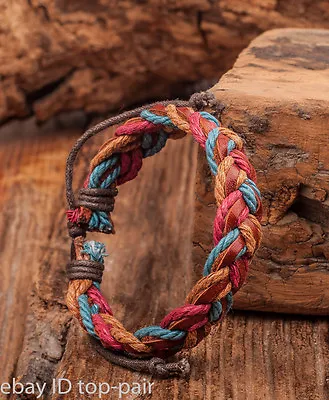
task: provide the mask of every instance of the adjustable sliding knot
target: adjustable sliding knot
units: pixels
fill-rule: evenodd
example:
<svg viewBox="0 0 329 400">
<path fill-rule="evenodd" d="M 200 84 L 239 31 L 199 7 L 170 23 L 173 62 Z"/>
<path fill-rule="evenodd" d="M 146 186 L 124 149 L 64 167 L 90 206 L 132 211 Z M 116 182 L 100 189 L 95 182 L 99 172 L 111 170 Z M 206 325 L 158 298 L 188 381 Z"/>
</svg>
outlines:
<svg viewBox="0 0 329 400">
<path fill-rule="evenodd" d="M 110 180 L 108 175 L 104 180 L 109 183 L 105 185 L 103 180 L 101 187 L 93 187 L 98 185 L 101 176 L 104 171 L 96 171 L 95 175 L 90 177 L 89 186 L 79 190 L 77 199 L 74 204 L 75 204 L 76 208 L 67 211 L 67 217 L 70 224 L 69 228 L 74 236 L 76 228 L 72 226 L 77 226 L 83 229 L 91 231 L 97 230 L 104 233 L 114 233 L 114 229 L 110 214 L 114 210 L 115 197 L 118 193 L 115 183 Z"/>
<path fill-rule="evenodd" d="M 80 237 L 78 237 L 73 240 L 73 244 L 75 256 L 75 259 L 72 259 L 70 263 L 67 264 L 67 268 L 66 272 L 69 280 L 92 280 L 90 281 L 101 283 L 104 269 L 104 259 L 107 255 L 104 244 L 94 241 L 82 241 Z"/>
<path fill-rule="evenodd" d="M 145 108 L 131 111 L 103 122 L 86 132 L 73 149 L 68 159 L 67 170 L 67 195 L 70 208 L 67 219 L 81 229 L 103 232 L 113 232 L 113 225 L 110 214 L 113 209 L 117 186 L 135 178 L 142 166 L 143 160 L 161 150 L 169 139 L 177 139 L 190 134 L 205 151 L 215 187 L 214 193 L 217 209 L 213 230 L 214 247 L 209 254 L 204 266 L 203 275 L 188 294 L 184 305 L 176 308 L 163 318 L 159 325 L 146 326 L 130 334 L 115 317 L 100 290 L 101 274 L 103 270 L 105 248 L 100 242 L 86 242 L 83 235 L 78 236 L 78 228 L 70 228 L 73 239 L 73 259 L 67 268 L 70 280 L 67 301 L 68 307 L 77 318 L 84 329 L 107 349 L 116 353 L 102 349 L 111 362 L 139 371 L 146 371 L 162 377 L 188 374 L 189 367 L 185 360 L 175 363 L 166 363 L 160 358 L 166 358 L 183 349 L 191 349 L 209 334 L 213 325 L 220 323 L 233 305 L 233 296 L 244 284 L 250 262 L 260 243 L 261 237 L 260 221 L 262 214 L 261 196 L 256 184 L 256 174 L 244 151 L 243 143 L 236 133 L 222 126 L 215 116 L 205 111 L 194 111 L 206 108 L 216 110 L 216 102 L 213 93 L 206 92 L 192 96 L 189 102 L 171 102 L 157 103 Z M 72 192 L 72 164 L 80 147 L 89 137 L 115 123 L 124 123 L 116 128 L 114 135 L 100 149 L 91 162 L 88 176 L 76 204 Z"/>
<path fill-rule="evenodd" d="M 99 211 L 112 212 L 114 208 L 115 196 L 117 195 L 118 191 L 116 187 L 104 189 L 98 188 L 83 188 L 79 190 L 79 193 L 77 203 L 78 206 L 87 208 L 93 211 Z"/>
<path fill-rule="evenodd" d="M 77 280 L 84 279 L 91 280 L 96 282 L 101 283 L 104 269 L 104 264 L 95 261 L 87 260 L 73 260 L 67 264 L 67 269 L 66 273 L 69 280 Z"/>
</svg>

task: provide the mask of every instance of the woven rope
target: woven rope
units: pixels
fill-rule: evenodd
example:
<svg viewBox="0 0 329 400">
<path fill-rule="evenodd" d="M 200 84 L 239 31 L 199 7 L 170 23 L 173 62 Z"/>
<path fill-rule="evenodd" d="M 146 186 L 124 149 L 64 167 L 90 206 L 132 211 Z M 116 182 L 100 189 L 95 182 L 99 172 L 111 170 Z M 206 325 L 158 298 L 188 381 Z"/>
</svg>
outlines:
<svg viewBox="0 0 329 400">
<path fill-rule="evenodd" d="M 118 321 L 101 293 L 99 283 L 93 280 L 93 271 L 88 279 L 70 279 L 67 297 L 67 306 L 88 333 L 101 342 L 105 348 L 135 357 L 158 357 L 165 358 L 181 350 L 195 347 L 210 331 L 212 326 L 218 324 L 232 307 L 233 295 L 244 283 L 250 261 L 259 245 L 261 237 L 261 205 L 260 194 L 257 188 L 255 171 L 244 153 L 242 140 L 232 131 L 221 126 L 218 120 L 208 112 L 196 112 L 192 108 L 173 104 L 157 104 L 147 109 L 139 110 L 139 115 L 129 119 L 116 129 L 114 136 L 103 145 L 91 162 L 89 174 L 86 180 L 83 193 L 87 193 L 91 189 L 103 189 L 102 194 L 108 188 L 116 194 L 115 187 L 136 177 L 142 165 L 143 159 L 159 152 L 165 146 L 167 139 L 178 139 L 190 133 L 203 149 L 204 148 L 210 169 L 214 177 L 217 209 L 213 232 L 214 246 L 205 263 L 203 277 L 197 282 L 188 295 L 184 305 L 175 309 L 162 319 L 159 325 L 145 327 L 132 334 Z M 99 203 L 93 198 L 93 207 L 87 208 L 83 203 L 68 211 L 69 226 L 83 227 L 87 230 L 109 233 L 115 231 L 110 213 L 94 206 Z M 85 277 L 88 261 L 104 264 L 105 249 L 103 243 L 88 241 L 81 235 L 72 235 L 74 257 L 80 267 L 85 260 L 86 267 L 81 268 Z M 97 190 L 93 190 L 93 195 L 97 195 Z"/>
</svg>

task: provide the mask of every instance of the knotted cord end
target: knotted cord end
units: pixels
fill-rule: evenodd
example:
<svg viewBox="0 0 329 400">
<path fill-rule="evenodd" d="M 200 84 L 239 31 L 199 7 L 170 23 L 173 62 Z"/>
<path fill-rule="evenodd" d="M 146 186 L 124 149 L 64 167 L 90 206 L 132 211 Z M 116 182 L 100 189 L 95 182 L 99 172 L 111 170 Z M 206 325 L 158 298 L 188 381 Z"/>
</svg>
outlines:
<svg viewBox="0 0 329 400">
<path fill-rule="evenodd" d="M 160 358 L 155 357 L 151 359 L 146 361 L 150 374 L 153 376 L 161 378 L 168 378 L 178 376 L 176 377 L 186 378 L 189 376 L 190 370 L 190 366 L 189 361 L 185 358 L 183 358 L 177 362 L 166 363 L 166 361 Z"/>
<path fill-rule="evenodd" d="M 167 363 L 164 359 L 156 357 L 148 359 L 141 359 L 129 357 L 128 355 L 120 354 L 104 348 L 100 342 L 94 338 L 90 337 L 90 341 L 92 342 L 98 353 L 108 361 L 114 364 L 134 371 L 148 373 L 154 377 L 163 379 L 175 377 L 186 378 L 189 376 L 190 370 L 190 365 L 187 359 L 184 358 L 176 362 Z"/>
<path fill-rule="evenodd" d="M 209 91 L 205 91 L 207 92 L 199 92 L 195 93 L 190 97 L 189 102 L 190 106 L 195 110 L 198 111 L 202 111 L 208 108 L 212 109 L 215 113 L 218 111 L 219 104 L 218 101 L 213 93 Z"/>
</svg>

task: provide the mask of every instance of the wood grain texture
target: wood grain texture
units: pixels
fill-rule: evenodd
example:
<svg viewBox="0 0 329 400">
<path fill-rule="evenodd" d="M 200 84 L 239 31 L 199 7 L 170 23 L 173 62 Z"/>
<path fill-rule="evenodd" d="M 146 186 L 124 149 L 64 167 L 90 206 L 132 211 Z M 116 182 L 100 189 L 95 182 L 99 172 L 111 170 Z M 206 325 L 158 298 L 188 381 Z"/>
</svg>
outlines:
<svg viewBox="0 0 329 400">
<path fill-rule="evenodd" d="M 5 381 L 14 376 L 25 382 L 48 382 L 49 388 L 53 377 L 68 377 L 75 386 L 78 380 L 110 383 L 114 385 L 123 382 L 142 382 L 150 377 L 131 372 L 111 365 L 99 356 L 78 324 L 72 320 L 64 305 L 63 297 L 67 283 L 64 273 L 70 246 L 64 219 L 65 204 L 63 179 L 65 156 L 80 130 L 58 130 L 53 127 L 53 134 L 35 133 L 36 128 L 19 125 L 15 133 L 2 138 L 2 161 L 7 169 L 2 178 L 4 216 L 10 211 L 15 217 L 7 218 L 1 230 L 6 233 L 7 241 L 3 242 L 3 276 L 1 293 L 6 302 L 1 304 L 1 359 L 0 381 Z M 186 138 L 169 144 L 159 155 L 146 160 L 138 178 L 120 188 L 114 213 L 117 235 L 107 237 L 92 235 L 107 243 L 108 254 L 102 288 L 117 317 L 131 330 L 159 321 L 166 312 L 183 302 L 185 296 L 202 271 L 191 262 L 191 245 L 197 144 Z M 329 346 L 327 340 L 329 321 L 318 319 L 309 320 L 293 317 L 233 312 L 221 326 L 197 348 L 189 353 L 192 369 L 190 380 L 182 381 L 174 379 L 166 381 L 154 380 L 153 394 L 144 398 L 161 399 L 280 400 L 329 400 L 327 388 Z M 87 162 L 109 132 L 106 132 L 82 153 L 77 166 L 76 184 L 82 182 Z M 44 399 L 81 399 L 81 395 L 73 391 L 68 395 L 47 395 Z M 15 249 L 11 243 L 18 237 L 20 246 Z M 6 283 L 14 279 L 15 293 Z M 119 398 L 115 392 L 109 398 Z M 18 131 L 23 131 L 18 141 Z M 124 398 L 137 398 L 131 395 Z"/>
<path fill-rule="evenodd" d="M 239 308 L 280 312 L 328 315 L 329 311 L 329 181 L 328 142 L 329 138 L 328 89 L 329 67 L 328 30 L 316 30 L 282 29 L 267 32 L 258 37 L 242 52 L 232 70 L 228 71 L 212 89 L 220 102 L 222 109 L 221 119 L 224 126 L 228 126 L 245 139 L 247 152 L 257 171 L 259 186 L 263 196 L 264 212 L 262 245 L 252 265 L 247 284 L 236 297 L 235 306 Z M 212 233 L 208 227 L 215 214 L 213 185 L 203 156 L 200 152 L 196 189 L 196 212 L 194 242 L 194 259 L 198 265 L 202 264 L 205 256 L 212 246 Z"/>
<path fill-rule="evenodd" d="M 179 0 L 120 1 L 106 0 L 83 1 L 77 0 L 17 0 L 0 3 L 0 21 L 2 29 L 0 33 L 0 72 L 2 79 L 0 83 L 0 122 L 16 117 L 34 115 L 41 121 L 63 111 L 82 109 L 89 113 L 102 113 L 154 98 L 176 97 L 183 86 L 204 79 L 216 79 L 230 67 L 240 51 L 255 37 L 265 30 L 283 27 L 329 28 L 329 10 L 327 2 L 322 0 L 254 0 L 250 3 L 243 0 Z"/>
<path fill-rule="evenodd" d="M 15 121 L 2 128 L 0 136 L 0 155 L 1 163 L 0 186 L 1 194 L 0 198 L 1 208 L 0 218 L 2 273 L 2 278 L 0 282 L 0 366 L 1 364 L 0 380 L 5 381 L 12 375 L 16 365 L 18 357 L 22 349 L 25 326 L 29 326 L 28 309 L 32 284 L 45 254 L 52 252 L 52 247 L 48 246 L 51 229 L 56 220 L 61 221 L 64 214 L 64 209 L 57 208 L 58 200 L 62 198 L 62 194 L 58 189 L 63 186 L 62 177 L 65 156 L 67 152 L 67 147 L 81 131 L 77 128 L 68 130 L 58 122 L 51 121 L 42 128 L 37 128 L 34 119 L 23 121 Z M 37 302 L 42 303 L 44 299 L 40 297 Z M 55 131 L 58 136 L 52 137 Z M 69 131 L 71 137 L 66 136 Z M 31 331 L 32 336 L 36 333 Z M 62 354 L 57 355 L 58 359 Z"/>
</svg>

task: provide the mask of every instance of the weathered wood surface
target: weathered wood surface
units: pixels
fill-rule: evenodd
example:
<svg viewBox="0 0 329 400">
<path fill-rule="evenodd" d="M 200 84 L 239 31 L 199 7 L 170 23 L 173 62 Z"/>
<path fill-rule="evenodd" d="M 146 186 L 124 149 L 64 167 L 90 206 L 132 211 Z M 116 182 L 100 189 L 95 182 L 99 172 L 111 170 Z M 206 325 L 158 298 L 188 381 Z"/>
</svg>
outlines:
<svg viewBox="0 0 329 400">
<path fill-rule="evenodd" d="M 263 228 L 264 236 L 261 247 L 252 263 L 247 285 L 236 296 L 235 306 L 239 308 L 283 312 L 327 315 L 329 311 L 329 156 L 328 148 L 329 136 L 329 45 L 329 30 L 285 30 L 270 31 L 258 37 L 242 52 L 232 70 L 226 73 L 213 89 L 223 108 L 221 117 L 223 125 L 231 128 L 245 139 L 248 153 L 258 173 L 259 186 L 263 194 L 264 210 Z M 193 238 L 195 263 L 203 264 L 205 255 L 212 245 L 212 234 L 209 228 L 215 214 L 214 198 L 210 174 L 203 155 L 200 151 L 197 176 L 195 229 Z"/>
<path fill-rule="evenodd" d="M 35 289 L 31 298 L 31 289 L 41 265 L 47 270 L 44 259 L 54 252 L 65 252 L 64 231 L 62 244 L 52 244 L 49 240 L 53 224 L 61 224 L 64 218 L 63 187 L 63 167 L 68 148 L 76 136 L 81 134 L 81 129 L 65 129 L 62 125 L 50 122 L 40 130 L 32 120 L 12 122 L 0 130 L 0 151 L 1 173 L 0 177 L 1 203 L 0 219 L 2 272 L 0 283 L 0 348 L 1 382 L 13 376 L 19 355 L 23 348 L 27 348 L 30 353 L 37 350 L 39 345 L 48 348 L 47 337 L 51 338 L 49 322 L 56 311 L 57 299 L 62 297 L 62 290 L 59 288 L 59 295 L 48 302 L 47 298 L 42 295 L 42 284 L 37 283 L 41 288 L 35 296 Z M 44 335 L 39 337 L 32 319 L 26 315 L 30 302 L 39 310 L 37 325 Z M 52 329 L 61 331 L 65 317 L 65 311 L 63 316 L 58 312 Z M 55 349 L 54 355 L 49 356 L 55 360 L 61 356 L 60 347 L 55 343 L 50 347 Z M 44 315 L 49 308 L 50 314 L 43 325 L 41 317 L 43 311 Z M 24 332 L 29 343 L 27 347 L 23 344 Z M 64 277 L 63 272 L 58 269 L 62 281 Z M 57 305 L 62 307 L 63 302 Z"/>
<path fill-rule="evenodd" d="M 124 107 L 153 98 L 180 96 L 183 85 L 203 79 L 216 79 L 232 65 L 237 55 L 252 39 L 265 30 L 282 26 L 329 28 L 329 8 L 327 2 L 322 0 L 283 1 L 279 0 L 254 0 L 250 3 L 243 0 L 179 0 L 126 1 L 34 0 L 17 0 L 0 3 L 0 60 L 0 123 L 12 117 L 20 117 L 34 114 L 39 120 L 44 120 L 62 111 L 82 109 L 89 113 L 99 113 Z"/>
<path fill-rule="evenodd" d="M 65 206 L 63 178 L 65 157 L 71 145 L 81 131 L 54 127 L 41 131 L 32 125 L 19 122 L 1 136 L 1 195 L 2 268 L 0 313 L 1 341 L 0 364 L 0 383 L 17 376 L 24 382 L 50 382 L 53 377 L 69 377 L 75 387 L 78 380 L 110 383 L 115 385 L 121 382 L 143 382 L 144 376 L 110 365 L 97 354 L 76 322 L 72 320 L 64 305 L 63 298 L 67 284 L 64 272 L 69 255 L 69 246 L 64 215 Z M 159 155 L 145 161 L 139 177 L 121 188 L 114 213 L 117 235 L 105 238 L 110 256 L 106 260 L 106 270 L 102 287 L 117 316 L 131 329 L 158 321 L 169 310 L 182 303 L 185 295 L 201 272 L 191 261 L 191 242 L 197 145 L 187 138 L 168 145 Z M 218 330 L 189 355 L 193 373 L 188 381 L 171 380 L 163 381 L 154 380 L 153 395 L 144 398 L 160 399 L 268 400 L 328 400 L 328 321 L 319 319 L 312 320 L 260 314 L 233 312 Z M 91 147 L 82 154 L 77 171 L 77 181 L 82 181 L 82 173 L 95 149 Z M 72 391 L 68 396 L 48 395 L 45 399 L 65 399 L 98 398 L 79 395 Z M 116 391 L 108 398 L 118 399 Z M 123 398 L 137 398 L 132 395 Z"/>
</svg>

